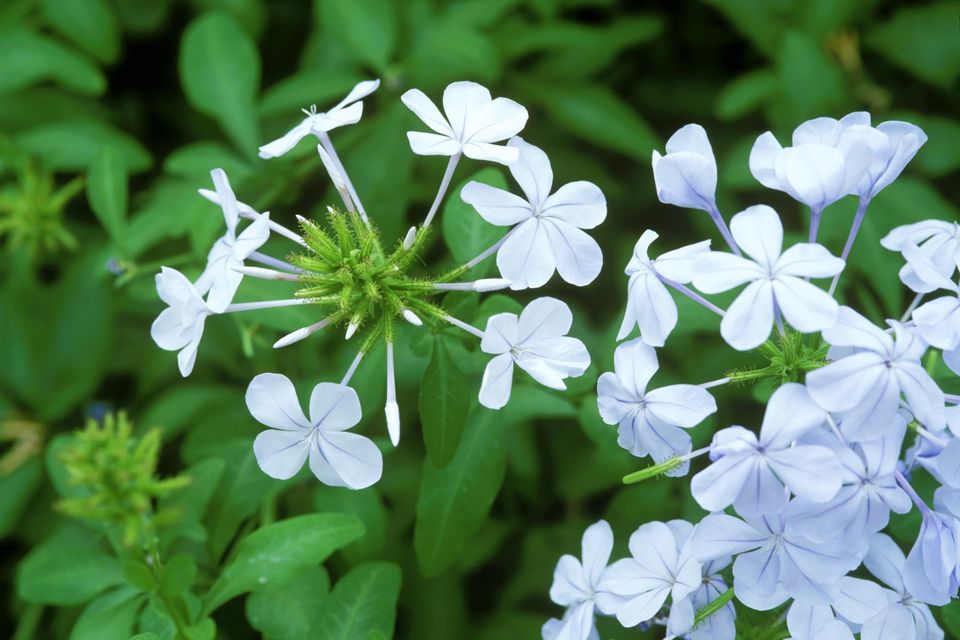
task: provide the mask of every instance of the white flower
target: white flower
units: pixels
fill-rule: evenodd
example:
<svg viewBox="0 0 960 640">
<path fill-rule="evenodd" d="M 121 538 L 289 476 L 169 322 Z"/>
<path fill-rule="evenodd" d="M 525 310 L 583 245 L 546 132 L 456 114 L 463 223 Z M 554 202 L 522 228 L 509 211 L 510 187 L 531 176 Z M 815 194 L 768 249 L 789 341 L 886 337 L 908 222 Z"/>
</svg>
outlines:
<svg viewBox="0 0 960 640">
<path fill-rule="evenodd" d="M 756 434 L 740 426 L 729 427 L 716 433 L 710 448 L 711 465 L 694 476 L 691 482 L 691 494 L 702 507 L 710 511 L 720 511 L 733 503 L 738 513 L 747 517 L 779 513 L 786 507 L 788 499 L 785 487 L 798 496 L 811 501 L 822 503 L 833 498 L 841 487 L 842 468 L 834 452 L 828 447 L 795 443 L 801 436 L 825 423 L 826 413 L 813 402 L 803 384 L 787 383 L 777 389 L 769 399 L 758 438 Z"/>
<path fill-rule="evenodd" d="M 836 324 L 822 332 L 823 339 L 835 347 L 853 348 L 851 353 L 809 373 L 806 378 L 806 385 L 813 399 L 828 411 L 841 413 L 842 427 L 845 435 L 854 441 L 875 439 L 882 436 L 885 428 L 893 423 L 902 392 L 917 420 L 928 428 L 938 430 L 945 426 L 944 395 L 919 361 L 928 346 L 897 323 L 891 323 L 895 330 L 895 340 L 849 307 L 841 307 Z"/>
<path fill-rule="evenodd" d="M 408 132 L 408 138 L 413 152 L 419 155 L 442 155 L 451 156 L 461 153 L 476 160 L 488 160 L 508 165 L 517 159 L 519 153 L 515 149 L 493 144 L 508 139 L 521 131 L 526 123 L 528 115 L 525 108 L 512 100 L 501 97 L 494 99 L 486 88 L 474 82 L 462 81 L 448 85 L 443 95 L 444 116 L 424 93 L 417 89 L 408 90 L 401 96 L 402 102 L 436 133 Z"/>
<path fill-rule="evenodd" d="M 703 388 L 695 385 L 678 384 L 647 391 L 647 384 L 658 369 L 656 351 L 638 338 L 618 346 L 614 355 L 616 373 L 606 372 L 600 376 L 597 387 L 599 412 L 607 424 L 619 424 L 619 444 L 637 457 L 651 455 L 657 463 L 690 452 L 692 440 L 685 430 L 694 426 L 716 411 L 716 404 L 712 396 Z M 689 463 L 666 473 L 673 476 L 686 474 Z"/>
<path fill-rule="evenodd" d="M 851 114 L 839 121 L 829 118 L 818 118 L 804 123 L 795 129 L 791 147 L 783 148 L 769 130 L 758 138 L 751 151 L 749 164 L 753 176 L 766 187 L 782 191 L 814 210 L 819 211 L 848 194 L 855 193 L 875 157 L 867 138 L 883 135 L 862 123 L 862 114 Z"/>
<path fill-rule="evenodd" d="M 597 242 L 582 230 L 597 227 L 606 218 L 606 203 L 602 192 L 593 183 L 582 181 L 565 184 L 551 195 L 553 172 L 548 158 L 542 150 L 515 136 L 508 142 L 508 148 L 518 150 L 519 158 L 508 167 L 527 199 L 473 180 L 462 189 L 461 198 L 476 209 L 485 220 L 493 225 L 514 227 L 497 253 L 497 264 L 503 277 L 512 281 L 511 289 L 538 288 L 546 283 L 556 270 L 566 282 L 579 286 L 590 284 L 602 269 L 603 255 Z"/>
<path fill-rule="evenodd" d="M 582 561 L 569 554 L 561 557 L 555 569 L 549 596 L 553 602 L 567 608 L 563 620 L 544 624 L 543 640 L 587 640 L 597 634 L 594 622 L 594 612 L 596 605 L 596 596 L 613 547 L 613 534 L 608 522 L 601 520 L 586 529 L 582 538 Z"/>
<path fill-rule="evenodd" d="M 652 154 L 652 166 L 658 198 L 661 202 L 681 207 L 700 209 L 709 212 L 716 210 L 715 195 L 717 183 L 717 167 L 715 158 L 705 130 L 699 124 L 689 124 L 676 131 L 665 144 L 667 155 L 662 156 L 655 149 Z"/>
<path fill-rule="evenodd" d="M 358 83 L 345 98 L 327 112 L 317 112 L 314 107 L 309 111 L 303 110 L 307 117 L 291 130 L 278 139 L 260 147 L 259 152 L 260 157 L 266 159 L 278 157 L 286 153 L 296 146 L 305 136 L 312 134 L 323 134 L 337 127 L 356 123 L 361 119 L 363 108 L 362 99 L 373 93 L 379 86 L 380 80 L 372 80 Z"/>
<path fill-rule="evenodd" d="M 916 308 L 911 315 L 916 326 L 915 330 L 928 344 L 945 351 L 950 351 L 960 347 L 960 286 L 948 278 L 943 276 L 937 266 L 924 251 L 914 245 L 905 245 L 902 253 L 919 278 L 927 284 L 950 291 L 950 295 L 931 300 Z"/>
<path fill-rule="evenodd" d="M 868 143 L 871 148 L 873 159 L 856 189 L 856 193 L 862 198 L 870 200 L 880 191 L 894 181 L 927 140 L 926 134 L 916 125 L 900 121 L 886 121 L 871 130 L 882 135 L 870 134 L 864 135 L 863 139 Z M 860 123 L 869 126 L 871 117 L 868 113 L 862 112 L 858 115 L 862 119 Z"/>
<path fill-rule="evenodd" d="M 631 259 L 624 272 L 629 276 L 627 308 L 617 338 L 621 340 L 629 335 L 635 324 L 639 327 L 641 340 L 654 347 L 664 346 L 666 339 L 675 327 L 678 319 L 677 307 L 670 293 L 664 284 L 663 279 L 683 284 L 693 281 L 695 267 L 699 258 L 709 250 L 711 244 L 708 240 L 667 252 L 654 259 L 648 256 L 649 247 L 659 235 L 651 230 L 646 230 L 637 242 Z"/>
<path fill-rule="evenodd" d="M 908 252 L 914 245 L 918 245 L 920 251 L 933 265 L 938 275 L 948 279 L 952 278 L 960 260 L 960 227 L 957 223 L 938 220 L 927 220 L 922 222 L 896 227 L 880 240 L 882 246 L 891 251 Z M 916 272 L 916 254 L 912 260 L 905 255 L 908 263 L 901 268 L 899 275 L 902 282 L 912 290 L 919 293 L 928 293 L 940 287 L 936 281 L 930 282 Z"/>
<path fill-rule="evenodd" d="M 616 561 L 606 571 L 601 584 L 602 591 L 598 596 L 598 604 L 605 610 L 614 610 L 618 620 L 625 627 L 632 627 L 654 617 L 670 595 L 673 599 L 670 614 L 671 628 L 686 631 L 692 626 L 694 615 L 692 603 L 687 597 L 699 587 L 701 582 L 701 565 L 694 557 L 689 541 L 693 531 L 691 524 L 681 521 L 673 521 L 669 523 L 652 522 L 642 525 L 630 536 L 629 547 L 632 557 Z"/>
<path fill-rule="evenodd" d="M 169 306 L 161 312 L 151 326 L 151 337 L 160 348 L 170 351 L 178 351 L 178 363 L 181 374 L 185 377 L 191 373 L 196 359 L 197 352 L 202 336 L 206 318 L 213 313 L 194 286 L 183 274 L 174 269 L 162 266 L 161 271 L 156 277 L 156 286 L 159 297 Z"/>
<path fill-rule="evenodd" d="M 268 373 L 255 376 L 246 391 L 246 404 L 252 416 L 270 429 L 261 432 L 254 441 L 254 451 L 259 466 L 269 476 L 279 479 L 292 478 L 308 459 L 311 471 L 323 484 L 359 489 L 370 486 L 380 479 L 382 471 L 382 456 L 376 445 L 366 437 L 345 432 L 361 420 L 361 407 L 356 392 L 348 386 L 332 383 L 321 383 L 315 386 L 310 398 L 310 420 L 304 416 L 294 386 L 288 378 L 279 374 Z"/>
<path fill-rule="evenodd" d="M 481 351 L 495 356 L 487 365 L 483 375 L 479 397 L 481 404 L 492 409 L 502 408 L 510 398 L 514 363 L 540 383 L 554 389 L 565 389 L 564 378 L 580 376 L 590 364 L 590 357 L 583 343 L 578 339 L 566 336 L 572 324 L 572 314 L 565 303 L 550 297 L 541 297 L 529 303 L 519 315 L 508 313 L 496 314 L 489 319 L 481 343 Z"/>
<path fill-rule="evenodd" d="M 267 241 L 270 233 L 268 213 L 261 214 L 238 236 L 235 231 L 239 220 L 238 203 L 229 183 L 227 176 L 222 169 L 215 169 L 211 173 L 219 203 L 222 209 L 227 229 L 226 234 L 216 241 L 208 255 L 206 268 L 197 281 L 195 286 L 200 293 L 207 293 L 207 303 L 214 312 L 222 313 L 231 302 L 244 276 L 236 269 L 243 266 L 243 261 Z"/>
<path fill-rule="evenodd" d="M 707 293 L 716 293 L 729 290 L 745 283 L 750 283 L 729 307 L 721 322 L 721 335 L 734 349 L 747 350 L 760 346 L 768 337 L 778 311 L 798 332 L 805 333 L 820 331 L 832 325 L 838 314 L 838 303 L 827 293 L 802 278 L 823 278 L 835 275 L 843 269 L 845 263 L 818 244 L 799 243 L 782 252 L 783 230 L 779 217 L 773 209 L 759 204 L 736 214 L 731 221 L 731 231 L 738 245 L 753 260 L 721 252 L 710 252 L 700 260 L 693 281 L 695 287 Z"/>
</svg>

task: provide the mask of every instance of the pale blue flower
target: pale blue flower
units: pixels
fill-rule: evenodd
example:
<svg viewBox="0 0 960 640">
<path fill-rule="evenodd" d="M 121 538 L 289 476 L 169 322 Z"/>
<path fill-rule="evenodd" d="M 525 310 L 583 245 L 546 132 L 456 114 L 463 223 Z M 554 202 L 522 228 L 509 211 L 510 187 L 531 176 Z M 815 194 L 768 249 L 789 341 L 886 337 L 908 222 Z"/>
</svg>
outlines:
<svg viewBox="0 0 960 640">
<path fill-rule="evenodd" d="M 787 623 L 793 640 L 853 639 L 853 632 L 859 630 L 860 625 L 887 607 L 888 603 L 884 588 L 870 581 L 847 576 L 841 579 L 838 585 L 837 596 L 829 605 L 812 605 L 794 601 L 787 615 Z"/>
<path fill-rule="evenodd" d="M 808 431 L 825 424 L 826 413 L 811 400 L 803 385 L 789 382 L 778 389 L 768 402 L 759 437 L 739 425 L 721 430 L 714 437 L 710 453 L 713 464 L 694 476 L 691 483 L 692 495 L 702 507 L 711 511 L 719 511 L 732 504 L 742 516 L 751 516 L 781 512 L 787 503 L 786 487 L 796 495 L 814 502 L 826 502 L 835 496 L 841 485 L 842 468 L 831 448 L 815 445 L 792 445 Z"/>
<path fill-rule="evenodd" d="M 633 627 L 654 617 L 664 605 L 671 595 L 673 604 L 669 613 L 673 628 L 689 629 L 694 617 L 692 603 L 686 598 L 701 584 L 701 565 L 693 556 L 687 540 L 693 528 L 688 523 L 674 522 L 670 523 L 650 522 L 641 526 L 630 536 L 629 547 L 632 557 L 614 562 L 606 571 L 601 582 L 602 593 L 597 594 L 597 603 L 603 611 L 613 610 L 623 627 Z"/>
<path fill-rule="evenodd" d="M 717 167 L 715 158 L 705 130 L 699 124 L 690 124 L 683 127 L 673 134 L 666 144 L 666 155 L 662 156 L 655 150 L 652 155 L 652 164 L 657 194 L 661 202 L 681 207 L 700 209 L 709 212 L 716 209 L 715 198 L 717 183 Z"/>
<path fill-rule="evenodd" d="M 909 497 L 897 484 L 895 474 L 907 423 L 901 416 L 897 416 L 898 422 L 894 427 L 886 430 L 881 438 L 847 447 L 842 445 L 834 448 L 843 467 L 843 485 L 833 499 L 819 503 L 801 498 L 794 499 L 788 507 L 787 514 L 790 524 L 811 540 L 820 541 L 836 538 L 849 539 L 869 536 L 883 529 L 889 521 L 889 512 L 907 513 L 912 507 Z M 831 434 L 824 433 L 824 439 L 833 438 Z"/>
<path fill-rule="evenodd" d="M 646 386 L 659 367 L 655 350 L 639 338 L 619 345 L 615 352 L 615 373 L 607 372 L 600 376 L 597 387 L 599 412 L 607 424 L 619 424 L 618 444 L 640 458 L 649 454 L 659 463 L 676 456 L 688 453 L 691 449 L 691 439 L 685 430 L 694 426 L 716 411 L 716 403 L 712 396 L 700 386 L 684 384 L 672 385 L 648 391 Z M 670 471 L 668 475 L 684 475 L 689 467 L 687 463 Z"/>
<path fill-rule="evenodd" d="M 700 611 L 729 589 L 726 581 L 720 572 L 730 564 L 732 558 L 726 557 L 707 562 L 702 565 L 702 576 L 701 585 L 689 597 L 694 611 Z M 729 602 L 686 634 L 689 640 L 734 640 L 736 636 L 736 610 L 732 602 Z M 672 628 L 667 628 L 668 633 L 677 633 Z"/>
<path fill-rule="evenodd" d="M 875 534 L 870 541 L 869 550 L 863 561 L 864 566 L 877 578 L 889 587 L 891 591 L 887 591 L 888 606 L 864 622 L 861 631 L 861 640 L 899 640 L 912 637 L 916 640 L 942 640 L 944 635 L 932 615 L 928 606 L 913 596 L 904 584 L 904 554 L 893 540 L 885 534 Z"/>
<path fill-rule="evenodd" d="M 781 604 L 789 598 L 808 604 L 830 604 L 839 596 L 839 582 L 847 573 L 858 566 L 865 550 L 865 545 L 859 546 L 840 540 L 823 543 L 814 543 L 789 527 L 784 515 L 773 515 L 744 521 L 732 516 L 717 513 L 706 517 L 696 528 L 691 541 L 694 556 L 701 562 L 730 555 L 737 555 L 733 568 L 735 594 L 742 603 L 756 610 L 768 610 Z"/>
<path fill-rule="evenodd" d="M 857 441 L 879 438 L 893 422 L 902 394 L 917 420 L 930 429 L 940 430 L 945 424 L 943 393 L 919 362 L 928 346 L 898 323 L 891 323 L 895 331 L 894 339 L 849 307 L 841 307 L 837 323 L 823 332 L 823 338 L 834 347 L 853 348 L 826 366 L 809 373 L 806 378 L 807 388 L 815 401 L 830 412 L 841 412 L 842 429 L 846 438 Z"/>
<path fill-rule="evenodd" d="M 903 579 L 905 588 L 916 598 L 928 604 L 945 605 L 958 594 L 958 564 L 960 549 L 957 542 L 960 537 L 960 522 L 952 516 L 925 509 L 921 509 L 923 519 L 918 537 L 903 566 Z"/>
<path fill-rule="evenodd" d="M 569 554 L 561 557 L 554 571 L 553 583 L 550 589 L 550 597 L 553 602 L 567 608 L 562 620 L 553 619 L 544 625 L 542 632 L 543 640 L 587 640 L 596 636 L 594 613 L 601 580 L 607 567 L 613 545 L 613 534 L 608 522 L 601 520 L 586 529 L 581 542 L 581 560 Z"/>
</svg>

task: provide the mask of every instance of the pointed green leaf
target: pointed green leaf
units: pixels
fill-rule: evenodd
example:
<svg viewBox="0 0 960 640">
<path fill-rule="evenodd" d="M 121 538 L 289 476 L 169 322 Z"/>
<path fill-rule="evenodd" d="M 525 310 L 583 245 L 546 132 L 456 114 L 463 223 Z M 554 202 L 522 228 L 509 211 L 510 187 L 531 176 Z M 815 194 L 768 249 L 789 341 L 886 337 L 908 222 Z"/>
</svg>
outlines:
<svg viewBox="0 0 960 640">
<path fill-rule="evenodd" d="M 119 561 L 104 551 L 94 542 L 92 534 L 87 529 L 71 526 L 63 529 L 34 548 L 19 564 L 17 574 L 17 592 L 20 597 L 29 602 L 64 606 L 81 604 L 107 588 L 125 582 Z"/>
<path fill-rule="evenodd" d="M 422 573 L 427 577 L 439 575 L 460 557 L 465 546 L 486 518 L 503 481 L 506 468 L 506 455 L 501 428 L 501 418 L 498 412 L 476 407 L 470 416 L 460 445 L 452 461 L 442 469 L 435 468 L 429 460 L 425 460 L 422 474 L 414 535 L 414 546 Z"/>
<path fill-rule="evenodd" d="M 104 63 L 113 63 L 120 53 L 120 34 L 119 23 L 113 9 L 107 0 L 42 0 L 40 4 L 45 18 L 57 32 L 94 56 Z"/>
<path fill-rule="evenodd" d="M 470 408 L 471 390 L 466 380 L 451 356 L 442 338 L 438 336 L 434 344 L 433 354 L 424 374 L 420 387 L 419 403 L 420 415 L 425 447 L 434 467 L 441 468 L 450 462 L 457 450 Z"/>
<path fill-rule="evenodd" d="M 392 638 L 396 614 L 396 605 L 401 585 L 402 573 L 396 565 L 386 562 L 378 562 L 359 565 L 338 581 L 332 593 L 324 600 L 323 607 L 308 637 L 318 640 L 368 640 L 372 637 Z"/>
<path fill-rule="evenodd" d="M 265 586 L 285 583 L 306 569 L 323 561 L 335 551 L 360 537 L 364 531 L 362 523 L 355 516 L 331 513 L 327 514 L 310 514 L 275 522 L 255 531 L 241 541 L 235 556 L 211 588 L 206 598 L 204 612 L 210 612 L 237 595 Z"/>
<path fill-rule="evenodd" d="M 87 178 L 87 197 L 93 211 L 112 239 L 119 244 L 123 241 L 128 198 L 127 181 L 127 170 L 119 155 L 114 149 L 106 147 L 90 167 Z"/>
<path fill-rule="evenodd" d="M 260 58 L 254 43 L 229 14 L 213 11 L 197 17 L 186 29 L 182 40 L 179 62 L 180 77 L 188 100 L 197 110 L 215 119 L 244 153 L 253 154 L 260 143 L 255 105 L 260 76 Z"/>
</svg>

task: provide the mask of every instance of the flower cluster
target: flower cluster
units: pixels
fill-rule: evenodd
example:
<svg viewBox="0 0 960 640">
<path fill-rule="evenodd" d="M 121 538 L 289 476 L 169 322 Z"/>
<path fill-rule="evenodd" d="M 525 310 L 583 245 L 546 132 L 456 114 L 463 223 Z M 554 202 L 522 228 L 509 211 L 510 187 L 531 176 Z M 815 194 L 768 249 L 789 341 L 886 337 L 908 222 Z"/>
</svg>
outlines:
<svg viewBox="0 0 960 640">
<path fill-rule="evenodd" d="M 894 181 L 927 138 L 918 127 L 900 121 L 871 125 L 869 113 L 853 113 L 839 120 L 820 118 L 799 125 L 786 149 L 768 132 L 758 138 L 750 155 L 750 170 L 761 184 L 786 193 L 810 209 L 809 241 L 784 248 L 784 230 L 779 215 L 767 205 L 751 206 L 725 222 L 716 203 L 717 166 L 706 133 L 699 125 L 684 126 L 666 143 L 666 155 L 653 154 L 653 173 L 661 202 L 708 212 L 730 251 L 711 250 L 709 240 L 651 257 L 654 231 L 643 232 L 625 272 L 629 276 L 627 309 L 618 340 L 640 335 L 616 347 L 614 370 L 598 380 L 598 405 L 603 420 L 619 428 L 619 444 L 636 456 L 651 456 L 655 464 L 625 478 L 625 482 L 686 474 L 695 458 L 709 458 L 691 478 L 691 495 L 708 514 L 699 522 L 646 522 L 629 537 L 630 556 L 608 565 L 613 535 L 605 521 L 592 525 L 583 536 L 583 563 L 565 555 L 557 566 L 550 598 L 567 609 L 562 620 L 552 620 L 543 627 L 543 638 L 597 638 L 594 613 L 613 616 L 625 627 L 665 625 L 668 638 L 732 640 L 737 636 L 734 600 L 758 612 L 779 608 L 792 638 L 886 640 L 944 638 L 928 607 L 949 604 L 960 584 L 960 397 L 944 392 L 931 374 L 940 360 L 960 375 L 960 225 L 935 219 L 892 229 L 881 243 L 906 261 L 899 278 L 917 296 L 901 318 L 879 326 L 834 298 L 839 280 L 872 198 Z M 678 310 L 670 292 L 684 294 L 720 317 L 719 334 L 731 348 L 761 355 L 768 364 L 700 384 L 649 388 L 657 367 L 656 347 L 663 347 L 678 321 Z M 709 389 L 725 384 L 761 382 L 773 386 L 758 431 L 737 424 L 717 431 L 707 447 L 694 451 L 688 431 L 718 409 Z M 848 195 L 858 197 L 858 207 L 845 245 L 838 258 L 816 241 L 824 209 Z M 922 521 L 917 539 L 906 555 L 884 531 L 892 513 L 905 514 L 916 506 Z M 930 505 L 910 483 L 919 466 L 940 484 Z M 740 289 L 726 310 L 704 296 Z"/>
<path fill-rule="evenodd" d="M 535 298 L 520 314 L 494 314 L 483 331 L 447 313 L 439 297 L 451 291 L 487 291 L 541 287 L 557 272 L 567 282 L 582 287 L 595 279 L 603 263 L 599 245 L 583 230 L 597 227 L 606 217 L 605 197 L 595 185 L 584 181 L 567 184 L 553 192 L 553 173 L 546 153 L 517 136 L 528 119 L 526 108 L 507 98 L 493 98 L 487 89 L 473 82 L 456 82 L 445 88 L 442 113 L 424 93 L 413 88 L 401 99 L 433 132 L 408 132 L 414 154 L 449 156 L 440 187 L 422 224 L 411 228 L 391 251 L 380 237 L 332 143 L 329 132 L 361 120 L 364 100 L 379 88 L 379 80 L 362 82 L 329 111 L 305 110 L 306 117 L 284 136 L 259 148 L 263 159 L 280 157 L 310 135 L 316 138 L 319 158 L 343 202 L 343 209 L 328 207 L 325 223 L 298 217 L 300 228 L 295 232 L 237 199 L 224 170 L 212 170 L 213 190 L 200 189 L 200 194 L 221 208 L 227 232 L 211 247 L 204 270 L 194 282 L 175 269 L 163 267 L 156 280 L 158 294 L 167 306 L 152 325 L 151 335 L 160 348 L 177 352 L 181 375 L 188 376 L 194 367 L 206 320 L 213 315 L 307 304 L 318 310 L 315 322 L 277 339 L 274 348 L 286 347 L 330 326 L 341 326 L 347 340 L 358 334 L 358 353 L 339 383 L 323 382 L 313 388 L 306 417 L 292 382 L 282 374 L 266 373 L 256 376 L 247 389 L 246 404 L 253 417 L 268 428 L 257 436 L 253 448 L 261 470 L 274 478 L 289 479 L 306 464 L 323 484 L 360 489 L 379 481 L 383 464 L 381 452 L 369 437 L 347 432 L 361 421 L 361 403 L 349 381 L 366 354 L 383 342 L 387 362 L 385 418 L 390 441 L 397 447 L 400 437 L 400 413 L 396 398 L 394 353 L 395 323 L 449 323 L 480 339 L 480 350 L 493 356 L 486 368 L 479 391 L 479 402 L 490 409 L 501 409 L 509 400 L 515 365 L 549 388 L 565 389 L 564 379 L 581 375 L 591 363 L 583 342 L 568 336 L 573 316 L 565 303 L 550 297 Z M 431 238 L 432 225 L 462 156 L 507 165 L 524 197 L 477 182 L 468 183 L 459 196 L 491 224 L 509 228 L 500 240 L 468 262 L 435 276 L 418 272 Z M 233 302 L 244 276 L 293 283 L 299 287 L 293 297 L 253 302 Z M 460 280 L 474 267 L 495 254 L 502 277 L 468 281 Z M 292 243 L 294 250 L 282 259 L 260 251 L 273 235 Z"/>
</svg>

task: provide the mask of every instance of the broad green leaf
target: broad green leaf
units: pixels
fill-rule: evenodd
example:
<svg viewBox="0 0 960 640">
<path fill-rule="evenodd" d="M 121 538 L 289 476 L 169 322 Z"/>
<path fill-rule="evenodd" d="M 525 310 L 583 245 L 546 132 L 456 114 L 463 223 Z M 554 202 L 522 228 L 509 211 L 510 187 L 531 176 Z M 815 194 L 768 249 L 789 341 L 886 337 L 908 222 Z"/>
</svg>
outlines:
<svg viewBox="0 0 960 640">
<path fill-rule="evenodd" d="M 137 173 L 148 169 L 152 162 L 151 156 L 137 140 L 105 122 L 91 119 L 68 119 L 49 123 L 32 128 L 16 136 L 15 140 L 24 151 L 40 158 L 48 168 L 53 170 L 74 171 L 86 170 L 98 159 L 105 149 L 110 148 L 130 173 Z"/>
<path fill-rule="evenodd" d="M 788 31 L 781 42 L 778 63 L 782 94 L 779 101 L 788 122 L 797 123 L 806 118 L 815 117 L 843 107 L 845 103 L 846 93 L 843 76 L 818 43 L 805 34 L 795 31 Z"/>
<path fill-rule="evenodd" d="M 363 525 L 358 519 L 351 515 L 330 513 L 303 515 L 272 523 L 253 532 L 240 542 L 235 556 L 208 592 L 204 605 L 204 611 L 210 612 L 235 596 L 269 585 L 284 584 L 306 569 L 322 562 L 335 551 L 363 535 Z"/>
<path fill-rule="evenodd" d="M 427 577 L 439 575 L 459 558 L 465 546 L 486 518 L 503 481 L 506 467 L 506 456 L 499 413 L 478 407 L 472 412 L 456 455 L 446 467 L 437 470 L 428 459 L 424 461 L 417 507 L 417 516 L 414 534 L 414 546 L 421 571 Z"/>
<path fill-rule="evenodd" d="M 471 388 L 451 356 L 442 337 L 438 336 L 434 343 L 433 354 L 420 384 L 419 407 L 425 448 L 433 465 L 438 468 L 442 468 L 450 462 L 457 450 L 470 408 Z"/>
<path fill-rule="evenodd" d="M 183 553 L 172 556 L 162 567 L 159 584 L 160 592 L 164 595 L 173 597 L 184 593 L 191 587 L 197 576 L 197 568 L 196 561 L 189 555 Z"/>
<path fill-rule="evenodd" d="M 780 86 L 778 78 L 769 70 L 759 70 L 738 76 L 726 85 L 717 97 L 715 106 L 716 116 L 722 120 L 735 120 L 759 108 L 777 92 Z"/>
<path fill-rule="evenodd" d="M 120 53 L 120 31 L 118 21 L 108 0 L 42 0 L 40 4 L 45 18 L 57 32 L 105 63 L 113 63 Z"/>
<path fill-rule="evenodd" d="M 308 638 L 314 622 L 321 612 L 323 603 L 328 596 L 330 588 L 330 581 L 325 569 L 318 565 L 308 569 L 286 584 L 260 589 L 250 594 L 245 603 L 246 616 L 251 625 L 271 640 L 298 640 Z"/>
<path fill-rule="evenodd" d="M 441 87 L 448 83 L 468 77 L 478 82 L 493 81 L 501 72 L 500 53 L 491 38 L 477 30 L 451 21 L 441 21 L 421 31 L 406 61 L 406 66 L 412 86 Z"/>
<path fill-rule="evenodd" d="M 167 173 L 195 181 L 207 188 L 213 188 L 210 174 L 213 169 L 220 168 L 226 172 L 234 187 L 252 173 L 253 167 L 233 151 L 218 143 L 210 141 L 203 141 L 189 144 L 176 150 L 167 157 L 164 162 L 164 169 Z"/>
<path fill-rule="evenodd" d="M 139 612 L 147 598 L 128 586 L 123 586 L 90 602 L 80 615 L 70 633 L 69 640 L 129 640 Z"/>
<path fill-rule="evenodd" d="M 325 30 L 343 41 L 349 54 L 358 60 L 367 64 L 380 73 L 385 73 L 396 43 L 396 33 L 398 21 L 395 15 L 396 4 L 391 0 L 317 0 L 316 5 L 319 19 Z"/>
<path fill-rule="evenodd" d="M 354 542 L 340 550 L 339 554 L 348 564 L 352 565 L 380 557 L 391 533 L 390 521 L 379 488 L 375 486 L 357 492 L 343 487 L 332 487 L 317 483 L 313 496 L 313 508 L 319 512 L 328 512 L 345 513 L 356 516 L 363 523 L 365 534 Z"/>
<path fill-rule="evenodd" d="M 260 143 L 255 103 L 260 77 L 260 58 L 254 43 L 230 15 L 215 10 L 197 17 L 186 29 L 182 40 L 179 62 L 180 76 L 188 102 L 199 111 L 215 119 L 244 154 L 253 155 Z"/>
<path fill-rule="evenodd" d="M 261 501 L 281 490 L 285 486 L 268 477 L 259 469 L 249 439 L 230 441 L 221 445 L 218 457 L 226 463 L 222 478 L 210 503 L 204 520 L 208 537 L 207 543 L 213 557 L 220 558 L 242 523 L 259 509 Z"/>
<path fill-rule="evenodd" d="M 226 465 L 222 458 L 211 458 L 197 463 L 187 468 L 183 474 L 190 478 L 190 484 L 186 487 L 160 499 L 158 503 L 158 509 L 165 511 L 169 510 L 177 514 L 176 523 L 161 530 L 161 541 L 165 549 L 182 536 L 202 542 L 207 536 L 201 522 L 216 491 Z"/>
<path fill-rule="evenodd" d="M 0 476 L 0 540 L 17 529 L 25 512 L 31 505 L 31 499 L 43 482 L 43 466 L 39 459 L 34 458 L 27 461 L 6 476 Z"/>
<path fill-rule="evenodd" d="M 396 565 L 387 562 L 366 563 L 356 567 L 338 581 L 331 594 L 324 599 L 322 608 L 309 636 L 315 640 L 368 640 L 373 637 L 392 638 L 396 615 L 396 605 L 401 585 L 402 573 Z"/>
<path fill-rule="evenodd" d="M 458 265 L 466 263 L 494 244 L 506 233 L 507 229 L 494 226 L 484 220 L 474 208 L 461 199 L 460 194 L 465 185 L 472 181 L 480 182 L 502 190 L 510 190 L 501 170 L 487 166 L 449 190 L 441 214 L 441 224 L 444 241 Z M 469 276 L 473 278 L 483 277 L 490 272 L 494 264 L 494 259 L 490 258 L 470 271 Z"/>
<path fill-rule="evenodd" d="M 864 42 L 873 51 L 905 69 L 921 80 L 946 88 L 954 86 L 960 73 L 960 39 L 957 34 L 960 11 L 960 2 L 950 0 L 940 2 L 902 6 L 887 22 L 874 26 L 866 32 Z"/>
<path fill-rule="evenodd" d="M 658 146 L 658 137 L 632 106 L 607 87 L 600 84 L 563 84 L 557 83 L 531 84 L 527 87 L 540 106 L 557 125 L 588 142 L 648 163 L 651 150 Z"/>
<path fill-rule="evenodd" d="M 64 88 L 86 95 L 100 95 L 106 87 L 106 80 L 98 67 L 82 55 L 65 47 L 53 39 L 36 33 L 19 26 L 0 28 L 0 84 L 0 94 L 12 93 L 29 86 L 51 80 Z"/>
<path fill-rule="evenodd" d="M 107 588 L 124 582 L 120 562 L 94 542 L 92 534 L 78 526 L 64 528 L 32 549 L 17 567 L 17 594 L 26 601 L 35 603 L 64 606 L 81 604 Z"/>
<path fill-rule="evenodd" d="M 124 243 L 124 232 L 128 198 L 127 183 L 127 169 L 114 148 L 107 147 L 96 159 L 90 167 L 87 177 L 87 196 L 92 209 L 114 242 L 120 244 Z"/>
</svg>

